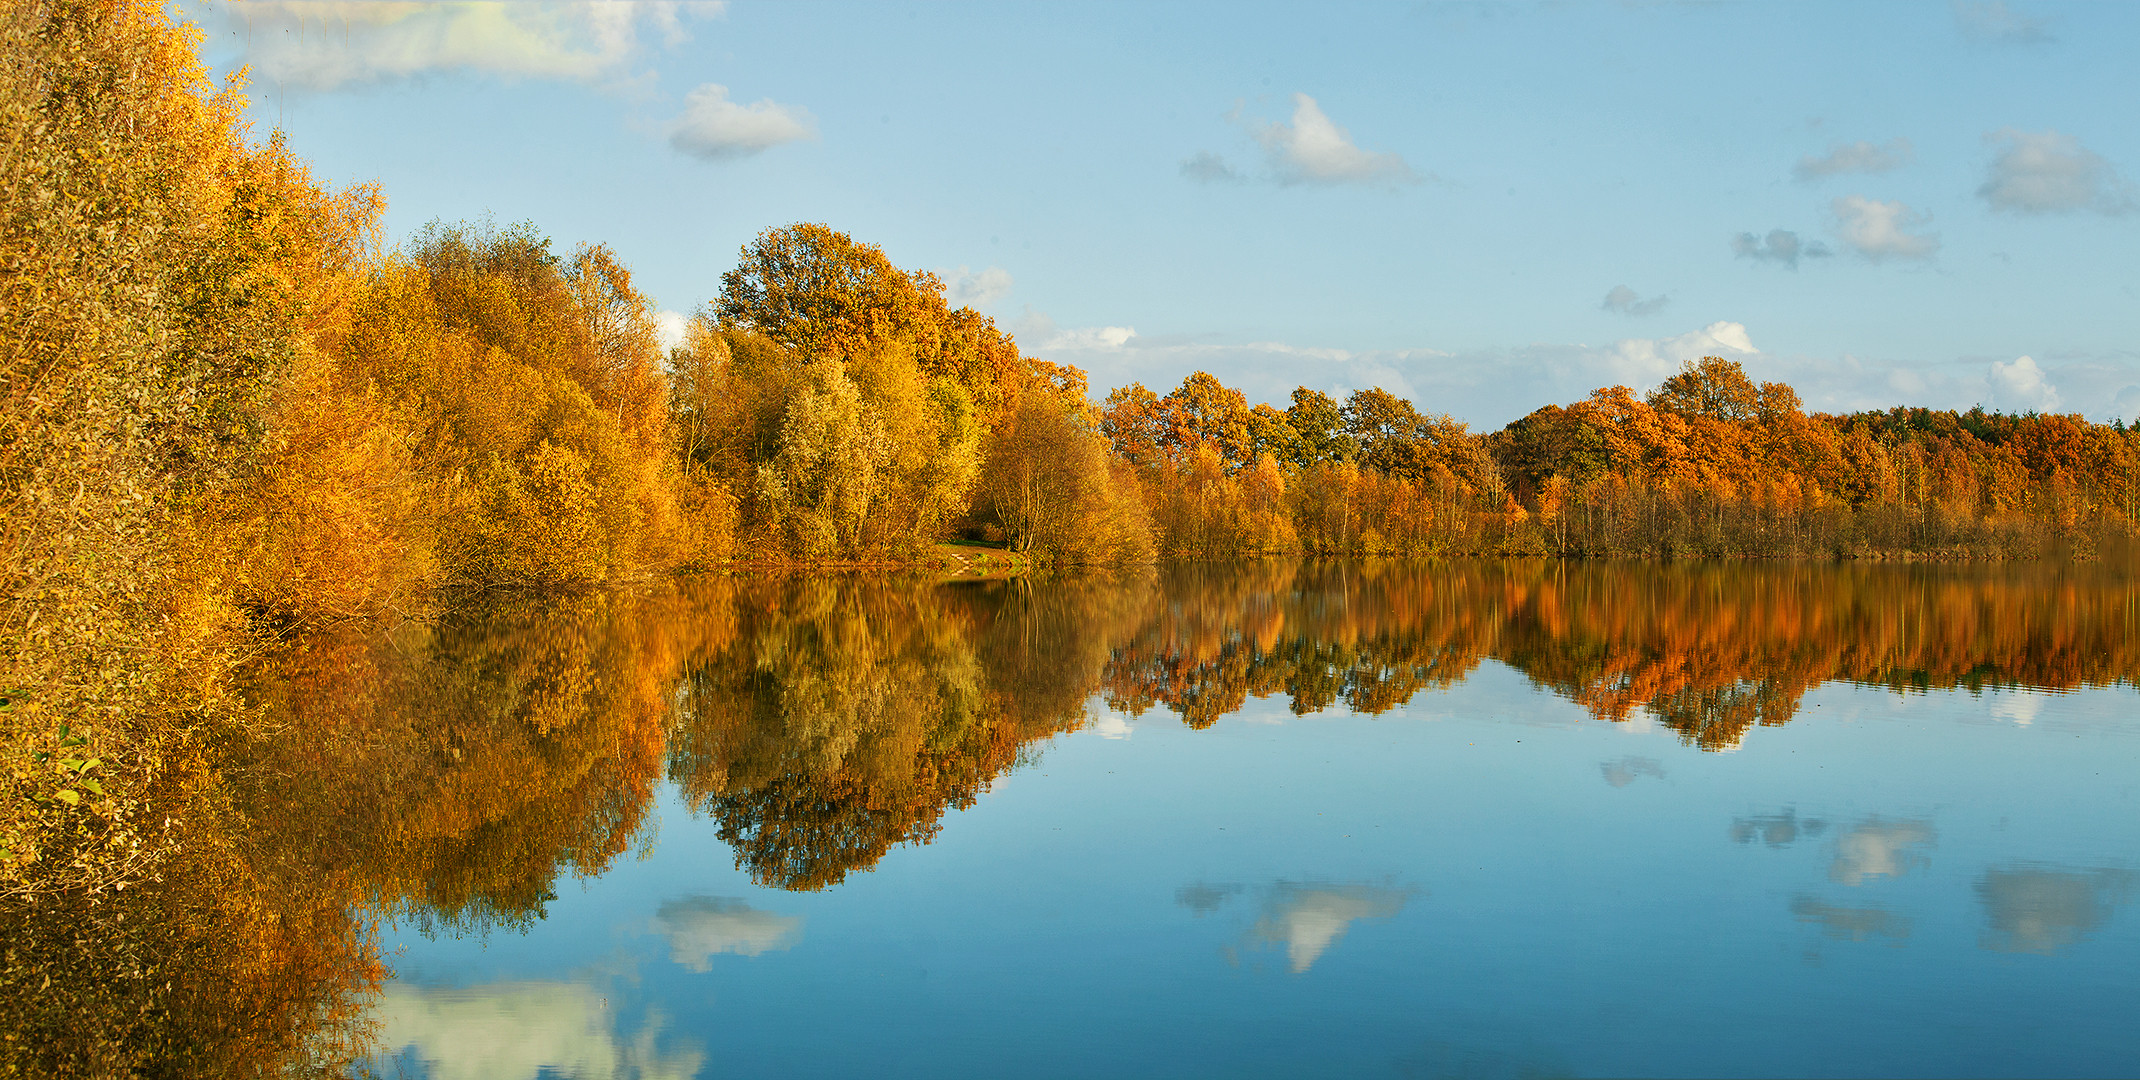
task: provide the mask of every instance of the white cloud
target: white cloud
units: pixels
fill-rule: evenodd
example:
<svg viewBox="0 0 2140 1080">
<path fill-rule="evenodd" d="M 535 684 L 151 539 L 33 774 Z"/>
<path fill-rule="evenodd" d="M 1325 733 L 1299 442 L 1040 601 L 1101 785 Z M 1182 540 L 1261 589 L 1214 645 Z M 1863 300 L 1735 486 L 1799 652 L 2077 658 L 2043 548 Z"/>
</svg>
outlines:
<svg viewBox="0 0 2140 1080">
<path fill-rule="evenodd" d="M 675 149 L 706 160 L 725 161 L 752 156 L 774 146 L 815 137 L 815 120 L 806 108 L 779 104 L 767 98 L 746 106 L 729 100 L 726 86 L 710 83 L 701 85 L 687 95 L 683 113 L 669 126 L 669 141 Z"/>
<path fill-rule="evenodd" d="M 1104 350 L 1118 351 L 1137 335 L 1133 327 L 1103 326 L 1060 330 L 1041 347 L 1048 349 L 1070 351 Z"/>
<path fill-rule="evenodd" d="M 1964 35 L 1974 40 L 2008 44 L 2041 44 L 2054 40 L 2048 31 L 2049 20 L 2014 10 L 2003 0 L 1953 0 L 1952 9 L 1958 27 Z"/>
<path fill-rule="evenodd" d="M 1121 353 L 1137 336 L 1136 329 L 1125 326 L 1101 326 L 1077 328 L 1061 328 L 1046 314 L 1027 308 L 1011 326 L 1013 334 L 1025 348 L 1047 359 L 1054 359 L 1049 354 Z M 1093 358 L 1086 356 L 1077 361 L 1083 365 Z"/>
<path fill-rule="evenodd" d="M 1641 317 L 1655 314 L 1666 306 L 1670 299 L 1668 295 L 1660 295 L 1646 299 L 1641 298 L 1640 294 L 1625 284 L 1616 286 L 1606 294 L 1601 305 L 1603 310 L 1635 317 Z"/>
<path fill-rule="evenodd" d="M 2001 394 L 1991 378 L 1992 355 L 1903 363 L 1848 354 L 1822 356 L 1765 352 L 1744 323 L 1725 319 L 1676 335 L 1625 338 L 1601 343 L 1543 342 L 1450 350 L 1433 348 L 1355 349 L 1278 341 L 1228 341 L 1215 334 L 1140 334 L 1127 327 L 1090 327 L 1066 331 L 1030 308 L 1012 327 L 1023 350 L 1045 359 L 1084 368 L 1096 397 L 1136 380 L 1163 394 L 1192 372 L 1206 371 L 1242 391 L 1249 401 L 1285 406 L 1294 387 L 1304 386 L 1342 398 L 1352 391 L 1377 386 L 1414 401 L 1422 410 L 1448 413 L 1480 430 L 1492 430 L 1545 404 L 1565 404 L 1617 383 L 1645 392 L 1670 375 L 1686 360 L 1717 354 L 1742 363 L 1754 379 L 1783 381 L 1798 390 L 1807 411 L 1847 412 L 1904 405 L 1966 410 L 1972 406 L 2043 409 L 2044 399 Z M 2103 423 L 2140 414 L 2140 350 L 2034 357 L 2045 387 L 2055 389 L 2060 401 L 2087 402 L 2087 416 Z"/>
<path fill-rule="evenodd" d="M 695 896 L 664 902 L 657 910 L 653 925 L 670 943 L 672 961 L 694 972 L 708 972 L 712 956 L 724 953 L 752 957 L 771 951 L 789 949 L 800 934 L 804 919 L 753 909 L 738 899 Z"/>
<path fill-rule="evenodd" d="M 1804 182 L 1846 173 L 1881 174 L 1914 162 L 1914 149 L 1908 138 L 1896 137 L 1883 144 L 1862 141 L 1832 146 L 1827 154 L 1817 157 L 1809 155 L 1801 159 L 1793 171 L 1797 179 Z"/>
<path fill-rule="evenodd" d="M 594 988 L 577 983 L 553 982 L 498 983 L 468 988 L 425 988 L 392 981 L 383 988 L 375 1012 L 381 1056 L 395 1056 L 407 1048 L 423 1061 L 425 1075 L 436 1080 L 535 1080 L 542 1076 L 565 1076 L 583 1080 L 685 1080 L 698 1074 L 704 1054 L 693 1047 L 658 1049 L 659 1028 L 650 1024 L 629 1041 L 618 1036 L 615 1016 Z"/>
<path fill-rule="evenodd" d="M 2111 414 L 2121 418 L 2136 418 L 2136 422 L 2140 422 L 2140 384 L 2129 384 L 2115 389 L 2115 393 L 2110 397 Z"/>
<path fill-rule="evenodd" d="M 2024 355 L 2009 363 L 1993 362 L 1990 366 L 1988 379 L 1993 392 L 1994 403 L 2002 410 L 2019 412 L 2031 410 L 2048 413 L 2058 410 L 2061 401 L 2060 394 L 2047 375 L 2032 357 Z"/>
<path fill-rule="evenodd" d="M 953 307 L 989 308 L 1009 294 L 1014 284 L 1012 275 L 1002 267 L 992 266 L 976 272 L 962 265 L 953 273 L 938 272 L 938 276 L 945 281 L 947 302 Z"/>
<path fill-rule="evenodd" d="M 1754 353 L 1759 351 L 1751 342 L 1749 334 L 1743 324 L 1727 321 L 1720 321 L 1711 324 L 1698 332 L 1692 332 L 1672 341 L 1696 345 L 1706 353 L 1711 342 L 1722 351 L 1744 353 Z"/>
<path fill-rule="evenodd" d="M 685 339 L 690 317 L 684 313 L 670 310 L 657 311 L 655 317 L 656 331 L 664 353 L 682 344 Z"/>
<path fill-rule="evenodd" d="M 2036 357 L 1997 364 L 1989 357 L 1963 357 L 1943 362 L 1890 365 L 1849 356 L 1827 359 L 1807 357 L 1769 358 L 1773 376 L 1798 388 L 1809 410 L 1841 412 L 1906 405 L 1967 410 L 1973 405 L 2010 410 L 2062 410 L 2068 400 L 2089 402 L 2088 416 L 2101 422 L 2140 411 L 2140 391 L 2121 400 L 2121 391 L 2140 382 L 2140 354 L 2127 353 L 2069 356 L 2054 364 Z"/>
<path fill-rule="evenodd" d="M 1896 369 L 1889 372 L 1886 381 L 1888 387 L 1898 393 L 1913 398 L 1921 398 L 1929 385 L 1920 373 L 1906 369 Z"/>
<path fill-rule="evenodd" d="M 1794 231 L 1775 229 L 1762 238 L 1750 232 L 1740 233 L 1732 239 L 1731 245 L 1736 257 L 1782 264 L 1796 270 L 1800 258 L 1826 258 L 1833 254 L 1821 241 L 1803 241 Z"/>
<path fill-rule="evenodd" d="M 721 3 L 629 2 L 512 3 L 492 2 L 419 3 L 325 0 L 297 3 L 273 2 L 217 5 L 206 13 L 215 25 L 244 32 L 246 60 L 252 65 L 255 83 L 316 90 L 414 78 L 437 72 L 478 72 L 516 77 L 614 83 L 628 78 L 649 31 L 671 47 L 687 39 L 682 14 L 718 15 Z"/>
<path fill-rule="evenodd" d="M 1294 387 L 1302 385 L 1341 397 L 1353 390 L 1377 386 L 1412 400 L 1425 411 L 1450 413 L 1481 426 L 1496 426 L 1544 404 L 1567 402 L 1605 385 L 1654 386 L 1686 361 L 1719 354 L 1753 363 L 1764 359 L 1743 324 L 1726 320 L 1671 337 L 1623 339 L 1604 346 L 1543 344 L 1457 353 L 1437 349 L 1355 350 L 1267 341 L 1230 343 L 1183 337 L 1145 338 L 1129 327 L 1058 328 L 1045 315 L 1029 311 L 1013 327 L 1022 346 L 1042 359 L 1084 367 L 1097 395 L 1135 380 L 1163 393 L 1193 371 L 1205 370 L 1243 391 L 1250 401 L 1285 405 Z"/>
<path fill-rule="evenodd" d="M 1985 135 L 1986 141 L 1997 148 L 1986 179 L 1976 192 L 1995 210 L 2026 214 L 2090 211 L 2107 215 L 2123 214 L 2136 208 L 2132 188 L 2103 157 L 2080 145 L 2076 138 L 2050 129 L 2037 134 L 2007 128 Z"/>
<path fill-rule="evenodd" d="M 1097 394 L 1136 380 L 1164 393 L 1193 371 L 1206 370 L 1242 390 L 1251 401 L 1286 402 L 1293 387 L 1304 384 L 1341 396 L 1349 390 L 1377 386 L 1411 399 L 1421 396 L 1408 372 L 1449 354 L 1433 350 L 1355 352 L 1343 349 L 1294 346 L 1281 342 L 1218 343 L 1198 341 L 1147 341 L 1125 326 L 1053 332 L 1052 336 L 1023 338 L 1042 343 L 1035 352 L 1046 360 L 1073 363 L 1087 370 Z"/>
<path fill-rule="evenodd" d="M 1276 180 L 1283 184 L 1416 184 L 1421 178 L 1394 152 L 1369 152 L 1356 145 L 1347 131 L 1333 122 L 1307 93 L 1296 93 L 1293 97 L 1295 107 L 1291 124 L 1275 121 L 1255 126 L 1252 133 L 1264 149 Z"/>
<path fill-rule="evenodd" d="M 1737 322 L 1719 321 L 1698 330 L 1663 339 L 1630 338 L 1616 343 L 1610 350 L 1611 360 L 1605 365 L 1608 373 L 1618 376 L 1620 382 L 1640 387 L 1657 383 L 1677 371 L 1684 363 L 1708 356 L 1750 356 L 1758 353 L 1745 326 Z"/>
<path fill-rule="evenodd" d="M 1929 216 L 1912 210 L 1900 201 L 1883 201 L 1853 195 L 1837 198 L 1832 204 L 1838 236 L 1845 244 L 1875 263 L 1891 259 L 1928 259 L 1942 246 L 1938 235 L 1913 232 L 1929 220 Z"/>
</svg>

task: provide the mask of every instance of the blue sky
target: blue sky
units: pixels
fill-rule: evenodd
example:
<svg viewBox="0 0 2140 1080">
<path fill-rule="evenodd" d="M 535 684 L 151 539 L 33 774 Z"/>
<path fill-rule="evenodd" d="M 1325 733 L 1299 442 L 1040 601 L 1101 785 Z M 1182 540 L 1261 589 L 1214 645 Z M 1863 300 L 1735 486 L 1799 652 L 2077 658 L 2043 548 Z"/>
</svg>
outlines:
<svg viewBox="0 0 2140 1080">
<path fill-rule="evenodd" d="M 1087 368 L 1099 389 L 1136 379 L 1161 390 L 1200 368 L 1275 402 L 1299 384 L 1334 392 L 1378 384 L 1485 428 L 1615 382 L 1647 389 L 1692 356 L 1723 354 L 1829 410 L 1908 404 L 2083 412 L 2098 420 L 2140 414 L 2140 63 L 2140 5 L 2098 3 L 1201 5 L 736 3 L 722 4 L 188 3 L 218 69 L 250 63 L 258 133 L 280 125 L 326 180 L 381 182 L 397 239 L 435 218 L 531 220 L 560 243 L 609 242 L 664 310 L 686 314 L 712 297 L 741 245 L 764 227 L 819 220 L 883 247 L 899 265 L 936 270 L 1035 354 Z"/>
</svg>

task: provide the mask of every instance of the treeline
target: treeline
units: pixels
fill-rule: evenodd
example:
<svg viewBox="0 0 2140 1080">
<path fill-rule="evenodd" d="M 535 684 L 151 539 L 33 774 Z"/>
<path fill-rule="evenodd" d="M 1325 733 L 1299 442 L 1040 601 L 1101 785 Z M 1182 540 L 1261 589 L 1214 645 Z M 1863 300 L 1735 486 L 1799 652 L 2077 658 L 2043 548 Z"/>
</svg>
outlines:
<svg viewBox="0 0 2140 1080">
<path fill-rule="evenodd" d="M 1245 553 L 1339 555 L 1542 554 L 1576 556 L 2023 558 L 2058 550 L 2084 554 L 2129 538 L 2140 515 L 2140 429 L 2090 423 L 2078 415 L 2015 415 L 1906 408 L 1845 415 L 1807 414 L 1789 385 L 1753 382 L 1738 363 L 1712 357 L 1688 365 L 1646 396 L 1616 385 L 1567 406 L 1545 406 L 1497 431 L 1482 434 L 1377 388 L 1352 393 L 1342 402 L 1305 386 L 1294 391 L 1289 409 L 1257 404 L 1200 372 L 1163 397 L 1136 384 L 1110 394 L 1100 422 L 1118 456 L 1133 465 L 1148 495 L 1159 551 L 1177 557 L 1223 557 Z"/>
</svg>

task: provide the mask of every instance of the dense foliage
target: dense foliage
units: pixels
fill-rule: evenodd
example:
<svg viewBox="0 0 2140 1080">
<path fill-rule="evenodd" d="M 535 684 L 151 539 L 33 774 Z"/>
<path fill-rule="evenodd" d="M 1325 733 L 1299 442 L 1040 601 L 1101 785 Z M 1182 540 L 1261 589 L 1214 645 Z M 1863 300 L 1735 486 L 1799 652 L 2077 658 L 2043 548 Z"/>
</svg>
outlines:
<svg viewBox="0 0 2140 1080">
<path fill-rule="evenodd" d="M 258 713 L 233 693 L 231 663 L 273 636 L 386 613 L 415 614 L 487 592 L 615 586 L 691 567 L 924 563 L 943 540 L 991 537 L 1057 566 L 1261 555 L 1461 554 L 2019 557 L 2060 547 L 2085 552 L 2126 535 L 2140 509 L 2140 435 L 2077 417 L 1907 410 L 1807 416 L 1789 386 L 1753 383 L 1735 363 L 1706 358 L 1645 396 L 1614 386 L 1485 434 L 1377 388 L 1335 398 L 1303 387 L 1281 411 L 1198 373 L 1164 396 L 1134 384 L 1093 403 L 1083 372 L 1029 358 L 983 314 L 948 303 L 942 282 L 823 224 L 770 228 L 751 242 L 675 347 L 661 346 L 651 304 L 616 253 L 598 244 L 559 254 L 532 225 L 435 224 L 397 248 L 379 238 L 380 192 L 320 185 L 279 139 L 248 141 L 240 85 L 209 86 L 192 32 L 156 6 L 119 0 L 42 0 L 0 13 L 0 736 L 0 895 L 94 894 L 140 879 L 187 845 L 190 816 L 169 814 L 258 732 Z"/>
</svg>

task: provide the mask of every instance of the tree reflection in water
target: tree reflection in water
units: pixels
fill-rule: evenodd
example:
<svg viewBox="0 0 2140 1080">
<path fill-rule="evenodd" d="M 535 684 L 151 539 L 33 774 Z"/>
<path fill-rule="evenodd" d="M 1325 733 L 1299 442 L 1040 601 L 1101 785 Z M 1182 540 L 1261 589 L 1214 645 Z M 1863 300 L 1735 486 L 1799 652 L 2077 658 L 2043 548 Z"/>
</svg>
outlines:
<svg viewBox="0 0 2140 1080">
<path fill-rule="evenodd" d="M 31 1077 L 237 1077 L 267 1075 L 339 1076 L 343 1065 L 368 1051 L 367 1006 L 384 974 L 359 898 L 332 881 L 311 881 L 272 850 L 279 837 L 235 848 L 190 829 L 185 853 L 137 888 L 91 896 L 69 894 L 0 902 L 0 1075 Z"/>
<path fill-rule="evenodd" d="M 1700 750 L 1736 747 L 1758 726 L 1788 723 L 1807 690 L 1832 679 L 1895 688 L 2109 685 L 2140 676 L 2139 594 L 2122 572 L 2098 566 L 1965 567 L 1503 562 L 1449 565 L 1270 563 L 1166 568 L 1154 578 L 941 584 L 844 578 L 703 580 L 641 594 L 607 593 L 487 606 L 389 629 L 340 628 L 294 642 L 261 663 L 247 691 L 267 735 L 205 750 L 198 771 L 176 770 L 159 806 L 189 831 L 187 854 L 138 890 L 0 902 L 0 1073 L 240 1075 L 339 1068 L 364 1040 L 359 1018 L 380 985 L 370 920 L 384 916 L 455 934 L 539 920 L 561 874 L 597 875 L 643 837 L 657 785 L 672 781 L 692 811 L 713 817 L 741 867 L 766 886 L 818 890 L 938 832 L 944 821 L 1051 737 L 1085 723 L 1090 701 L 1133 714 L 1161 707 L 1204 729 L 1256 698 L 1284 695 L 1292 710 L 1384 713 L 1497 659 L 1608 722 L 1646 712 Z M 1978 884 L 2002 949 L 2045 952 L 2089 931 L 2125 880 L 2003 868 Z M 717 897 L 675 915 L 674 937 L 698 952 L 779 948 L 793 929 Z M 1840 933 L 1897 937 L 1905 930 L 1850 909 L 1806 908 L 1799 915 Z M 1608 782 L 1664 775 L 1664 763 L 1631 757 Z M 1899 874 L 1915 834 L 1895 839 L 1896 860 L 1853 872 Z"/>
<path fill-rule="evenodd" d="M 894 845 L 932 839 L 947 809 L 968 806 L 988 783 L 1017 764 L 1028 745 L 1079 725 L 1112 637 L 1130 628 L 1149 594 L 1140 584 L 1000 582 L 945 588 L 922 585 L 865 587 L 823 579 L 749 586 L 737 596 L 737 632 L 727 648 L 703 650 L 684 666 L 668 767 L 692 808 L 712 814 L 743 867 L 761 884 L 794 889 L 822 889 L 875 862 Z"/>
<path fill-rule="evenodd" d="M 2123 571 L 2090 563 L 2010 567 L 1724 563 L 1583 563 L 1519 560 L 1470 563 L 1269 564 L 1239 571 L 1188 565 L 1163 576 L 1166 604 L 1107 665 L 1103 689 L 1113 707 L 1135 713 L 1161 705 L 1199 729 L 1242 707 L 1247 697 L 1286 694 L 1295 713 L 1317 712 L 1340 701 L 1352 712 L 1375 714 L 1402 705 L 1418 692 L 1462 680 L 1485 658 L 1497 659 L 1604 720 L 1624 721 L 1644 709 L 1690 744 L 1709 751 L 1736 747 L 1755 726 L 1786 724 L 1809 689 L 1836 680 L 1902 689 L 2013 686 L 2059 689 L 2133 682 L 2140 672 L 2140 587 Z"/>
</svg>

